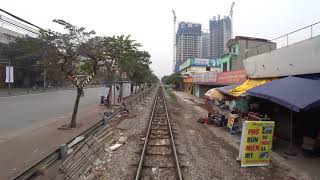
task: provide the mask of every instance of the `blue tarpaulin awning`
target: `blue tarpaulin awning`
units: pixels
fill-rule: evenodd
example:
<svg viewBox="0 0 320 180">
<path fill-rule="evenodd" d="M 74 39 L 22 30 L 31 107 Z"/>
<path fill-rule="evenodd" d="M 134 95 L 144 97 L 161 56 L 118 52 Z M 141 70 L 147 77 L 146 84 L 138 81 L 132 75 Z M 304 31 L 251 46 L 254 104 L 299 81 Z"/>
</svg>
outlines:
<svg viewBox="0 0 320 180">
<path fill-rule="evenodd" d="M 248 95 L 257 97 L 269 100 L 273 102 L 281 105 L 291 110 L 298 112 L 302 110 L 307 110 L 314 107 L 320 106 L 320 80 L 314 80 L 308 79 L 289 76 L 289 77 L 284 78 L 272 81 L 263 85 L 253 88 L 247 91 Z"/>
</svg>

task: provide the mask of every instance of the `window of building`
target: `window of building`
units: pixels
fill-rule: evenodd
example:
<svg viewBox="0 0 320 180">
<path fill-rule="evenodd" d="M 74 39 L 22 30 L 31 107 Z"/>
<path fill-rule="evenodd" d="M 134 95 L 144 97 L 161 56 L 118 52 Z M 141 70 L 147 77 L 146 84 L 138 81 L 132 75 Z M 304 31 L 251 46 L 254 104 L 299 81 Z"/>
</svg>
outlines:
<svg viewBox="0 0 320 180">
<path fill-rule="evenodd" d="M 236 53 L 236 47 L 233 47 L 233 52 Z"/>
<path fill-rule="evenodd" d="M 211 69 L 211 67 L 206 67 L 206 71 L 210 71 Z"/>
</svg>

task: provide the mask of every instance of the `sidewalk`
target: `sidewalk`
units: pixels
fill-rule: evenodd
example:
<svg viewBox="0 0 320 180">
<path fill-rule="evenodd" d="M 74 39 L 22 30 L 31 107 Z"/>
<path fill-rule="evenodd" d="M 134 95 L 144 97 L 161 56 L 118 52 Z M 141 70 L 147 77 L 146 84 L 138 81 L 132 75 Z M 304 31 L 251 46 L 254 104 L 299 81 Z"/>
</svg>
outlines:
<svg viewBox="0 0 320 180">
<path fill-rule="evenodd" d="M 305 162 L 301 163 L 298 161 L 293 160 L 293 158 L 289 157 L 283 157 L 281 153 L 275 152 L 273 150 L 271 160 L 274 163 L 276 163 L 282 167 L 283 167 L 289 171 L 290 173 L 294 174 L 297 179 L 317 179 L 320 175 L 320 171 L 316 171 L 312 170 L 319 166 L 314 167 L 315 163 L 310 163 L 309 166 L 313 166 L 313 168 L 308 169 L 310 168 L 302 167 L 307 165 Z M 231 135 L 226 129 L 212 125 L 208 125 L 208 127 L 216 136 L 221 138 L 237 149 L 239 150 L 240 142 L 240 136 L 235 135 Z M 195 109 L 200 113 L 204 115 L 204 116 L 207 115 L 207 111 L 203 108 L 204 101 L 205 100 L 186 93 L 174 91 L 175 95 L 181 99 L 183 101 L 188 104 L 193 104 Z"/>
<path fill-rule="evenodd" d="M 79 109 L 77 121 L 80 126 L 76 129 L 72 130 L 58 130 L 57 128 L 64 124 L 66 124 L 70 122 L 71 113 L 66 114 L 63 116 L 56 118 L 55 121 L 48 124 L 35 126 L 24 131 L 23 133 L 4 141 L 0 142 L 0 179 L 9 179 L 14 177 L 25 170 L 30 166 L 36 163 L 42 159 L 57 148 L 58 146 L 71 140 L 83 131 L 91 126 L 95 123 L 101 120 L 102 114 L 101 116 L 102 110 L 99 106 L 95 105 L 87 108 Z"/>
</svg>

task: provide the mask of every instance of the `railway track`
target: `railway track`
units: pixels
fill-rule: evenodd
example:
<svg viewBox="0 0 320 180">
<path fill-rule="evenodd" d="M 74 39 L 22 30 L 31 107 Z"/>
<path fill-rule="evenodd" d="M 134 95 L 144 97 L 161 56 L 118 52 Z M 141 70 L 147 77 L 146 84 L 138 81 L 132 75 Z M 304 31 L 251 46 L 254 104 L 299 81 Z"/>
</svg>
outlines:
<svg viewBox="0 0 320 180">
<path fill-rule="evenodd" d="M 135 179 L 137 180 L 142 179 L 177 179 L 182 180 L 182 177 L 178 158 L 169 117 L 168 114 L 163 88 L 161 86 L 158 90 L 151 114 L 151 115 L 146 135 L 144 140 L 144 144 L 139 163 Z"/>
</svg>

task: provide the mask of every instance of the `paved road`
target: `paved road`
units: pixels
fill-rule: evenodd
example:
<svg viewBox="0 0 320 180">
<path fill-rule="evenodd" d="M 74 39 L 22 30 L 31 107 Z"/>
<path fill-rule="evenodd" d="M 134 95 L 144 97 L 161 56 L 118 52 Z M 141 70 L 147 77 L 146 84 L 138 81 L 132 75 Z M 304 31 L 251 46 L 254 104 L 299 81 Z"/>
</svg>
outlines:
<svg viewBox="0 0 320 180">
<path fill-rule="evenodd" d="M 34 125 L 57 120 L 57 118 L 64 116 L 72 111 L 75 99 L 76 91 L 74 90 L 64 90 L 62 91 L 52 92 L 39 94 L 35 94 L 25 95 L 13 97 L 0 97 L 0 137 L 9 133 L 12 134 L 12 133 L 25 128 L 31 127 Z M 105 88 L 89 88 L 85 90 L 85 96 L 80 99 L 79 109 L 95 105 L 98 105 L 99 99 Z"/>
</svg>

